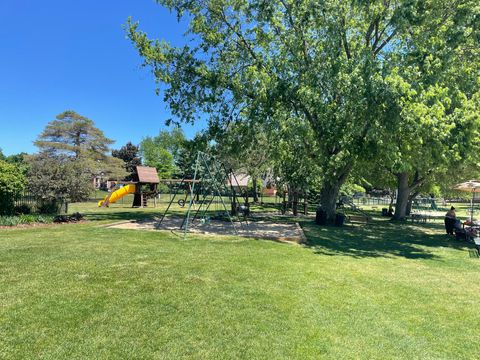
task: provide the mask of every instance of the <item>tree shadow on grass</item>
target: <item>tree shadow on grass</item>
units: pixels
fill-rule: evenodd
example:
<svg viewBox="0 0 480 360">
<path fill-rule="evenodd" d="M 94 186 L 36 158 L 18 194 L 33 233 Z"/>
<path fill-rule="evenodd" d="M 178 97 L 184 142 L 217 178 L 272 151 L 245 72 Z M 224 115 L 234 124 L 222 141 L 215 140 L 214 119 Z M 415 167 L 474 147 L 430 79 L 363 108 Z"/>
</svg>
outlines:
<svg viewBox="0 0 480 360">
<path fill-rule="evenodd" d="M 130 220 L 135 221 L 148 221 L 161 219 L 164 213 L 165 209 L 160 209 L 157 211 L 143 211 L 139 210 L 109 211 L 101 212 L 103 211 L 85 213 L 87 220 L 94 221 L 126 221 Z M 183 218 L 187 211 L 183 209 L 179 210 L 175 209 L 176 210 L 169 210 L 166 216 L 170 217 L 170 216 Z M 211 210 L 206 212 L 207 216 L 213 217 L 219 212 Z M 191 217 L 195 216 L 195 211 L 192 210 Z M 201 216 L 202 214 L 196 215 Z"/>
<path fill-rule="evenodd" d="M 313 249 L 314 253 L 331 256 L 338 255 L 349 256 L 357 258 L 370 257 L 402 257 L 410 259 L 430 259 L 439 258 L 428 248 L 447 247 L 464 250 L 470 248 L 468 243 L 456 241 L 453 237 L 440 233 L 440 224 L 426 224 L 416 225 L 386 221 L 376 221 L 364 226 L 327 227 L 318 226 L 312 221 L 302 222 L 302 227 L 307 238 L 307 245 Z"/>
</svg>

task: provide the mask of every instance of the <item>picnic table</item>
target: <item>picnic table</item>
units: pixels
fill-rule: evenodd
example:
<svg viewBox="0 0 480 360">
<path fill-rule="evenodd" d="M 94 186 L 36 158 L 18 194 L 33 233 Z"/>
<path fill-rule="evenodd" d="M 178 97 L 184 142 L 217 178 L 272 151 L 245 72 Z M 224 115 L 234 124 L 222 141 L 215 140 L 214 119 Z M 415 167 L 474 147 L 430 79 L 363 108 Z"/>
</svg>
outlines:
<svg viewBox="0 0 480 360">
<path fill-rule="evenodd" d="M 465 239 L 470 242 L 474 244 L 478 254 L 480 257 L 480 224 L 470 223 L 465 222 L 462 224 L 465 232 Z"/>
<path fill-rule="evenodd" d="M 412 223 L 415 222 L 422 222 L 426 223 L 427 221 L 432 219 L 433 218 L 429 215 L 417 213 L 414 213 L 410 215 L 410 220 L 411 218 Z"/>
</svg>

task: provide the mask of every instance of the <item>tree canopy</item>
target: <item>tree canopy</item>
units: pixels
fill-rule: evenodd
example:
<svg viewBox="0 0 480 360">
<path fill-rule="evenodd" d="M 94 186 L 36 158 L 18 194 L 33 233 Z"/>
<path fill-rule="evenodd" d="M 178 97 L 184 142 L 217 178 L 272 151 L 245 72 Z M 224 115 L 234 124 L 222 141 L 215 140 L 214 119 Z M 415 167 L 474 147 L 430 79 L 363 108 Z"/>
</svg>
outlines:
<svg viewBox="0 0 480 360">
<path fill-rule="evenodd" d="M 123 162 L 119 159 L 109 156 L 109 147 L 114 141 L 106 137 L 102 131 L 96 127 L 93 121 L 73 111 L 69 110 L 58 115 L 55 120 L 49 122 L 34 144 L 38 147 L 40 151 L 54 158 L 70 159 L 72 161 L 82 161 L 83 165 L 82 167 L 83 171 L 89 172 L 91 176 L 102 174 L 115 179 L 122 178 L 127 174 L 123 168 Z"/>
<path fill-rule="evenodd" d="M 407 159 L 409 150 L 414 155 L 416 145 L 409 146 L 410 140 L 427 143 L 426 137 L 412 137 L 412 123 L 424 122 L 417 134 L 430 134 L 437 124 L 440 129 L 434 131 L 453 136 L 469 136 L 460 123 L 465 121 L 466 110 L 476 106 L 478 87 L 478 59 L 478 26 L 479 9 L 476 1 L 418 0 L 383 1 L 297 0 L 256 1 L 248 0 L 157 0 L 164 6 L 189 22 L 188 34 L 194 40 L 183 47 L 174 47 L 166 42 L 151 39 L 139 29 L 139 24 L 131 21 L 127 24 L 128 35 L 159 83 L 166 85 L 163 94 L 173 113 L 180 121 L 193 122 L 204 114 L 208 114 L 211 128 L 222 127 L 231 122 L 252 119 L 258 122 L 287 118 L 310 127 L 315 143 L 308 158 L 316 163 L 322 176 L 320 202 L 330 220 L 334 217 L 336 200 L 341 185 L 346 181 L 357 161 L 374 157 L 382 144 L 391 145 L 390 159 L 400 152 L 402 166 L 411 167 Z M 441 134 L 431 144 L 437 154 L 443 153 Z M 400 136 L 404 144 L 395 152 L 396 143 L 391 139 Z M 460 126 L 449 124 L 458 117 Z"/>
<path fill-rule="evenodd" d="M 83 157 L 102 159 L 109 150 L 109 147 L 114 141 L 105 137 L 104 133 L 94 125 L 93 121 L 70 110 L 57 115 L 55 120 L 49 122 L 45 129 L 38 137 L 34 144 L 42 151 L 46 151 L 50 153 L 63 154 L 77 158 Z"/>
<path fill-rule="evenodd" d="M 142 139 L 139 147 L 142 158 L 145 165 L 155 167 L 161 178 L 171 178 L 178 170 L 175 165 L 179 160 L 186 142 L 185 136 L 182 130 L 178 127 L 174 127 L 171 131 L 164 130 L 160 131 L 158 135 L 153 137 L 149 136 Z"/>
</svg>

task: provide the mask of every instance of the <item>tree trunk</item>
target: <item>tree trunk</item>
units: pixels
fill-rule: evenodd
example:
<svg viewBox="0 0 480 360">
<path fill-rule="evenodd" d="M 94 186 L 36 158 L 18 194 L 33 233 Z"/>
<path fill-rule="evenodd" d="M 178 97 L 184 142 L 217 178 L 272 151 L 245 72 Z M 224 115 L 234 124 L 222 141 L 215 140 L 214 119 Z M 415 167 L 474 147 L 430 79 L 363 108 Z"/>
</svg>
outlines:
<svg viewBox="0 0 480 360">
<path fill-rule="evenodd" d="M 415 172 L 412 183 L 409 184 L 408 177 L 409 179 L 409 174 L 406 172 L 396 174 L 397 180 L 397 201 L 395 209 L 394 220 L 402 220 L 406 218 L 406 216 L 410 214 L 413 199 L 420 193 L 420 189 L 425 179 L 421 177 L 418 171 Z"/>
<path fill-rule="evenodd" d="M 394 215 L 394 220 L 401 220 L 405 219 L 410 195 L 411 189 L 408 183 L 408 172 L 397 173 L 397 198 Z"/>
<path fill-rule="evenodd" d="M 286 211 L 287 213 L 292 206 L 292 203 L 293 193 L 292 189 L 289 185 L 288 188 L 288 198 L 286 207 Z"/>
<path fill-rule="evenodd" d="M 232 216 L 236 216 L 238 212 L 237 211 L 237 199 L 235 194 L 232 194 L 231 210 L 231 214 Z"/>
<path fill-rule="evenodd" d="M 320 193 L 320 207 L 326 212 L 327 218 L 327 222 L 334 223 L 335 219 L 336 211 L 336 205 L 340 187 L 341 187 L 342 183 L 339 182 L 335 183 L 325 183 Z"/>
<path fill-rule="evenodd" d="M 303 211 L 304 215 L 308 215 L 308 201 L 307 194 L 305 191 L 303 194 L 304 198 L 304 202 L 303 204 L 304 208 Z"/>
<path fill-rule="evenodd" d="M 292 211 L 294 216 L 298 216 L 298 191 L 294 190 L 292 196 Z"/>
<path fill-rule="evenodd" d="M 406 215 L 409 216 L 411 214 L 413 201 L 419 194 L 419 190 L 415 191 L 409 195 L 409 199 L 407 204 Z"/>
<path fill-rule="evenodd" d="M 347 179 L 350 173 L 353 163 L 347 164 L 343 169 L 339 169 L 337 172 L 338 175 L 330 181 L 325 182 L 320 193 L 320 206 L 326 213 L 328 223 L 334 224 L 336 215 L 336 206 L 340 188 L 344 183 Z"/>
<path fill-rule="evenodd" d="M 253 201 L 254 203 L 258 203 L 257 183 L 257 179 L 256 177 L 252 177 L 253 196 Z"/>
<path fill-rule="evenodd" d="M 285 190 L 283 191 L 282 200 L 283 198 L 282 203 L 281 212 L 283 216 L 286 213 L 287 209 L 286 198 L 286 194 Z"/>
</svg>

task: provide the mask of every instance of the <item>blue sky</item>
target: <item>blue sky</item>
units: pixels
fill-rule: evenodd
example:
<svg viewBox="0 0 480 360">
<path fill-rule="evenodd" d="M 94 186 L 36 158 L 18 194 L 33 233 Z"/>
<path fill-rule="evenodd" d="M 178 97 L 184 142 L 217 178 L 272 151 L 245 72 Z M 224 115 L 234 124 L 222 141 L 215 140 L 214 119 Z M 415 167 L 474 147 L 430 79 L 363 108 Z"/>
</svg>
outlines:
<svg viewBox="0 0 480 360">
<path fill-rule="evenodd" d="M 126 37 L 122 26 L 129 16 L 140 21 L 140 27 L 152 37 L 165 39 L 175 45 L 183 44 L 184 23 L 177 23 L 176 16 L 150 0 L 84 0 L 80 1 L 62 0 L 0 0 L 0 35 L 2 42 L 0 53 L 0 146 L 6 156 L 23 151 L 32 153 L 36 150 L 32 143 L 48 122 L 64 110 L 71 109 L 92 119 L 105 134 L 117 142 L 112 147 L 117 148 L 129 141 L 137 143 L 145 136 L 157 134 L 159 130 L 165 128 L 164 121 L 171 116 L 161 96 L 155 96 L 155 82 L 149 71 L 140 67 L 141 59 Z M 193 126 L 183 126 L 189 138 L 205 125 L 201 122 Z"/>
</svg>

